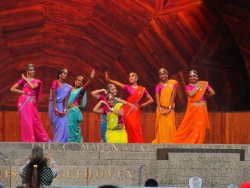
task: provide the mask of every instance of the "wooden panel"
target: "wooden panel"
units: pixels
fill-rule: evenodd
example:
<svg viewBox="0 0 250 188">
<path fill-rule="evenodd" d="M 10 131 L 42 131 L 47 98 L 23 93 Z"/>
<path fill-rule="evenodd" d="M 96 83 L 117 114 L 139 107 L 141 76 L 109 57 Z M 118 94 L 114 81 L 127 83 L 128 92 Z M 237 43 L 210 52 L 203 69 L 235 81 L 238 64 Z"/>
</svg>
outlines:
<svg viewBox="0 0 250 188">
<path fill-rule="evenodd" d="M 209 1 L 205 0 L 128 0 L 124 1 L 110 0 L 76 0 L 72 1 L 58 0 L 34 0 L 30 1 L 8 0 L 8 3 L 0 0 L 0 54 L 1 58 L 0 71 L 2 79 L 0 83 L 0 109 L 16 110 L 16 103 L 18 96 L 14 93 L 6 92 L 25 72 L 25 64 L 29 62 L 36 64 L 36 77 L 42 80 L 44 84 L 43 92 L 44 96 L 40 106 L 43 110 L 47 110 L 49 91 L 52 80 L 56 79 L 58 70 L 65 67 L 69 69 L 68 83 L 73 83 L 74 77 L 80 74 L 87 78 L 92 70 L 96 69 L 96 77 L 88 88 L 89 91 L 100 88 L 105 88 L 107 84 L 104 80 L 104 72 L 108 71 L 111 77 L 124 83 L 128 83 L 128 74 L 132 71 L 138 73 L 140 84 L 146 87 L 151 95 L 154 96 L 154 89 L 159 79 L 157 73 L 159 68 L 164 67 L 169 70 L 169 77 L 176 79 L 179 83 L 176 101 L 176 112 L 184 112 L 186 107 L 185 86 L 188 82 L 188 70 L 197 69 L 202 80 L 208 80 L 217 93 L 208 103 L 209 111 L 250 111 L 250 85 L 249 81 L 250 69 L 250 24 L 249 17 L 250 0 L 229 0 L 225 1 L 213 0 Z M 91 111 L 96 102 L 91 96 L 85 109 Z M 143 109 L 144 112 L 154 112 L 156 104 L 154 103 Z M 119 95 L 125 98 L 125 93 L 119 90 Z"/>
<path fill-rule="evenodd" d="M 205 143 L 210 144 L 250 144 L 250 138 L 249 134 L 250 128 L 250 112 L 241 112 L 243 113 L 233 112 L 215 113 L 211 112 L 209 115 L 211 129 L 207 131 Z M 0 134 L 0 141 L 9 142 L 20 142 L 20 136 L 19 117 L 18 112 L 14 111 L 0 111 L 1 122 L 0 123 L 0 130 L 3 130 Z M 84 142 L 101 142 L 100 129 L 101 115 L 96 113 L 88 112 L 83 112 L 84 119 L 81 123 L 81 127 L 83 135 Z M 141 122 L 143 135 L 145 143 L 150 143 L 155 137 L 155 113 L 141 113 Z M 48 113 L 46 112 L 39 112 L 40 116 L 44 126 L 47 132 L 51 139 L 53 139 L 52 129 L 49 122 Z M 184 113 L 176 113 L 176 127 L 178 128 L 183 118 Z"/>
</svg>

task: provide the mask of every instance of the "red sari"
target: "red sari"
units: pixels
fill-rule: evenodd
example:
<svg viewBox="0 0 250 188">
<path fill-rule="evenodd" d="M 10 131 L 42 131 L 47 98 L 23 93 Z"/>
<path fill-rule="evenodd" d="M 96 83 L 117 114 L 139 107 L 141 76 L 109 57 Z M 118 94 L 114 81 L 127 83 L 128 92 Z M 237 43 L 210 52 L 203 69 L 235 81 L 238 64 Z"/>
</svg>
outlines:
<svg viewBox="0 0 250 188">
<path fill-rule="evenodd" d="M 128 102 L 128 104 L 124 106 L 124 117 L 123 115 L 124 122 L 128 136 L 128 143 L 143 143 L 143 139 L 140 121 L 140 108 L 135 109 L 131 104 L 138 105 L 136 104 L 140 105 L 141 100 L 145 91 L 145 88 L 140 86 L 138 86 L 135 93 L 129 96 L 127 100 Z"/>
</svg>

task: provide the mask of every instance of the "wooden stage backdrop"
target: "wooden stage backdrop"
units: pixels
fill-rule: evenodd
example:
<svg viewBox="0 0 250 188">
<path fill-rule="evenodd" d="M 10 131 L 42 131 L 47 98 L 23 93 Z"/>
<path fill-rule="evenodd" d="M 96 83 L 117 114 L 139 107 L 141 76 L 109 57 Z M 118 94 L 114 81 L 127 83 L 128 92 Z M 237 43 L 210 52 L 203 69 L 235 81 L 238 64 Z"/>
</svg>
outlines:
<svg viewBox="0 0 250 188">
<path fill-rule="evenodd" d="M 210 112 L 209 114 L 211 129 L 207 133 L 205 143 L 210 144 L 250 144 L 250 112 Z M 17 111 L 0 111 L 0 141 L 7 142 L 20 142 L 20 135 L 19 116 Z M 100 127 L 101 115 L 91 112 L 87 112 L 83 111 L 84 120 L 81 124 L 84 142 L 101 142 L 100 133 Z M 154 139 L 154 135 L 155 113 L 150 113 L 142 112 L 141 115 L 141 121 L 144 140 L 146 143 L 150 143 Z M 52 130 L 49 122 L 48 113 L 46 112 L 39 112 L 41 118 L 44 126 L 50 137 L 53 138 Z M 176 113 L 176 125 L 178 129 L 178 125 L 179 126 L 184 115 L 184 113 Z"/>
</svg>

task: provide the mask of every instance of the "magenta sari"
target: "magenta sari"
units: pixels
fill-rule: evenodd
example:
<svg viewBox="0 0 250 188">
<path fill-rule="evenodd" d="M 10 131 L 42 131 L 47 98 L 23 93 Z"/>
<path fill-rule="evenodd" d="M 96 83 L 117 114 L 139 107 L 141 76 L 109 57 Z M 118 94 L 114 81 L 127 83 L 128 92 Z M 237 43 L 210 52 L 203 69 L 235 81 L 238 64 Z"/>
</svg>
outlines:
<svg viewBox="0 0 250 188">
<path fill-rule="evenodd" d="M 49 142 L 50 140 L 43 126 L 39 116 L 37 107 L 38 101 L 39 103 L 41 99 L 42 89 L 42 83 L 40 80 L 36 79 L 31 80 L 32 85 L 37 83 L 39 85 L 37 88 L 33 89 L 28 85 L 26 81 L 22 78 L 17 82 L 18 86 L 22 87 L 23 89 L 24 94 L 21 95 L 18 100 L 18 109 L 20 117 L 21 139 L 22 142 Z"/>
</svg>

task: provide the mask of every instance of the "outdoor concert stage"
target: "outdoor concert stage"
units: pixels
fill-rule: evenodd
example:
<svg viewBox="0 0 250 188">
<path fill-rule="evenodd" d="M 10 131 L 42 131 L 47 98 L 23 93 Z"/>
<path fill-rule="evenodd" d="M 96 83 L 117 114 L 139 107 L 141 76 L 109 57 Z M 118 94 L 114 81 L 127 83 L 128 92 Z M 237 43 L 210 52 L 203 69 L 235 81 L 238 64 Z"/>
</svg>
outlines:
<svg viewBox="0 0 250 188">
<path fill-rule="evenodd" d="M 234 183 L 239 185 L 244 182 L 250 179 L 250 152 L 249 154 L 250 145 L 220 145 L 216 144 L 188 145 L 158 144 L 114 144 L 92 143 L 83 143 L 79 144 L 75 143 L 38 143 L 0 142 L 0 180 L 8 187 L 14 187 L 21 184 L 21 180 L 18 174 L 19 167 L 25 163 L 34 145 L 38 144 L 50 152 L 60 167 L 60 174 L 53 182 L 52 186 L 98 186 L 106 184 L 111 184 L 121 186 L 144 186 L 145 181 L 149 178 L 153 178 L 157 180 L 160 186 L 171 187 L 188 187 L 188 179 L 193 176 L 198 176 L 202 178 L 204 187 L 224 187 L 229 184 Z"/>
</svg>

